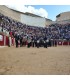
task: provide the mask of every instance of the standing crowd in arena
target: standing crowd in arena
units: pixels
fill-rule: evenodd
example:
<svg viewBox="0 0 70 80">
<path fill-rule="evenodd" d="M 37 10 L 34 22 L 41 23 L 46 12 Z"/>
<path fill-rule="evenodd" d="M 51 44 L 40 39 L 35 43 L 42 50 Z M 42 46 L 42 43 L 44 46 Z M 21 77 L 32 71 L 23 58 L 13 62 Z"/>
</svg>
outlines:
<svg viewBox="0 0 70 80">
<path fill-rule="evenodd" d="M 50 39 L 52 40 L 50 40 L 45 37 L 45 38 L 40 37 L 40 38 L 33 37 L 33 36 L 25 38 L 23 36 L 15 34 L 17 35 L 15 35 L 16 47 L 18 47 L 20 41 L 20 47 L 25 46 L 27 45 L 28 49 L 30 47 L 38 47 L 36 48 L 43 47 L 45 48 L 53 46 L 57 46 L 57 41 L 55 40 Z"/>
<path fill-rule="evenodd" d="M 46 48 L 52 46 L 57 46 L 57 40 L 59 39 L 63 39 L 61 40 L 65 39 L 69 41 L 70 41 L 70 23 L 69 22 L 64 24 L 57 24 L 59 23 L 52 24 L 47 27 L 42 28 L 44 27 L 31 26 L 27 25 L 12 19 L 13 18 L 10 18 L 0 13 L 0 27 L 2 27 L 2 33 L 4 29 L 8 31 L 9 33 L 13 33 L 9 35 L 15 38 L 16 46 L 17 48 L 20 42 L 20 47 L 28 45 L 26 46 L 28 47 L 32 47 L 30 46 L 34 47 L 38 47 L 37 48 L 41 47 L 45 47 Z"/>
</svg>

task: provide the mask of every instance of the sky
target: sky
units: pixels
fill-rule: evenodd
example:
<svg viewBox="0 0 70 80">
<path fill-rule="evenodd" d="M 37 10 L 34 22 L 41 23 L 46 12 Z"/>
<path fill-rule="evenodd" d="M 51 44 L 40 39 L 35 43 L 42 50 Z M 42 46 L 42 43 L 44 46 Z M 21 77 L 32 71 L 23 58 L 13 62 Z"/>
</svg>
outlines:
<svg viewBox="0 0 70 80">
<path fill-rule="evenodd" d="M 32 6 L 36 8 L 41 8 L 41 7 L 46 10 L 48 14 L 47 18 L 51 19 L 55 21 L 56 17 L 56 15 L 57 15 L 63 12 L 70 11 L 70 5 L 34 5 L 36 6 Z"/>
<path fill-rule="evenodd" d="M 70 5 L 7 5 L 8 7 L 22 12 L 29 12 L 43 17 L 48 18 L 54 21 L 56 20 L 56 16 L 61 13 L 63 12 L 70 11 Z"/>
</svg>

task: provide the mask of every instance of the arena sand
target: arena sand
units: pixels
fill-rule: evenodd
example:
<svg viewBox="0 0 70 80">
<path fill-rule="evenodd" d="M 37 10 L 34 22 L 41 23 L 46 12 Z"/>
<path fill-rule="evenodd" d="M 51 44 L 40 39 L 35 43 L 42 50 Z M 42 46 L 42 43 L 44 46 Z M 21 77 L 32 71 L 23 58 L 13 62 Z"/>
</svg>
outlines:
<svg viewBox="0 0 70 80">
<path fill-rule="evenodd" d="M 47 48 L 33 48 L 21 47 L 17 48 L 13 47 L 8 47 L 0 48 L 0 75 L 65 75 L 65 74 L 69 75 L 70 73 L 70 46 L 60 46 L 56 47 L 50 47 L 46 49 Z"/>
</svg>

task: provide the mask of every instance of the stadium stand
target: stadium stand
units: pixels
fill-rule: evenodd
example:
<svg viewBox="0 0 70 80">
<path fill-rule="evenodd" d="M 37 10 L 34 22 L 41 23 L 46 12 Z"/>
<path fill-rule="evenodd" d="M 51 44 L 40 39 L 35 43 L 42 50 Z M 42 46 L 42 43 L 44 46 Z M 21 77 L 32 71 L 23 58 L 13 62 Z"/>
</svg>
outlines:
<svg viewBox="0 0 70 80">
<path fill-rule="evenodd" d="M 60 45 L 70 45 L 70 20 L 68 16 L 68 20 L 66 20 L 67 18 L 62 19 L 63 17 L 62 14 L 56 16 L 58 17 L 56 20 L 57 21 L 53 21 L 49 19 L 46 19 L 46 27 L 32 26 L 21 22 L 20 19 L 20 12 L 12 10 L 4 6 L 1 6 L 0 11 L 0 38 L 4 37 L 3 38 L 3 43 L 0 39 L 0 45 L 8 45 L 10 44 L 10 47 L 12 42 L 13 45 L 14 43 L 14 37 L 16 40 L 16 36 L 17 34 L 18 38 L 21 38 L 19 39 L 23 38 L 23 42 L 24 46 L 26 41 L 26 44 L 31 41 L 34 42 L 34 41 L 38 42 L 37 41 L 39 42 L 40 41 L 44 43 L 45 41 L 45 44 L 47 40 L 55 41 L 56 40 L 59 46 Z M 29 15 L 35 17 L 33 16 L 38 16 L 36 15 L 27 13 L 26 15 Z M 5 40 L 7 41 L 6 44 L 4 40 Z M 63 15 L 64 15 L 68 14 L 66 13 L 64 14 Z M 58 21 L 59 16 L 61 19 L 59 19 Z M 11 43 L 9 42 L 10 39 L 11 41 Z M 18 41 L 21 42 L 22 42 L 22 40 Z"/>
<path fill-rule="evenodd" d="M 64 24 L 61 24 L 57 23 L 49 25 L 49 27 L 44 27 L 46 28 L 34 26 L 30 26 L 14 20 L 13 19 L 3 15 L 3 14 L 0 13 L 0 31 L 5 33 L 6 34 L 5 32 L 7 32 L 7 35 L 9 31 L 9 35 L 12 37 L 15 37 L 16 34 L 18 34 L 24 38 L 26 38 L 26 41 L 29 37 L 30 39 L 34 38 L 35 39 L 36 37 L 36 40 L 47 39 L 51 40 L 51 39 L 55 40 L 53 39 L 59 40 L 70 41 L 70 23 L 69 22 Z M 67 45 L 69 43 L 66 42 L 64 43 L 63 42 L 63 46 L 65 44 Z"/>
</svg>

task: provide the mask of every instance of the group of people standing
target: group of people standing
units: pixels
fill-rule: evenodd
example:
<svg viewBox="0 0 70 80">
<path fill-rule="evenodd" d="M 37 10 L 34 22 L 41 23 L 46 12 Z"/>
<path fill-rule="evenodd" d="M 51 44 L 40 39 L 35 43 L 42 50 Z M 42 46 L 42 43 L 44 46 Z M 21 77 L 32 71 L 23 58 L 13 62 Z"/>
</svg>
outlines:
<svg viewBox="0 0 70 80">
<path fill-rule="evenodd" d="M 34 37 L 26 37 L 26 38 L 20 35 L 17 35 L 16 33 L 15 37 L 16 49 L 20 44 L 20 47 L 22 47 L 27 45 L 28 48 L 33 47 L 38 47 L 36 48 L 43 47 L 45 48 L 53 46 L 57 46 L 57 41 L 55 40 L 44 38 L 39 37 L 41 38 L 36 37 L 38 38 Z"/>
</svg>

